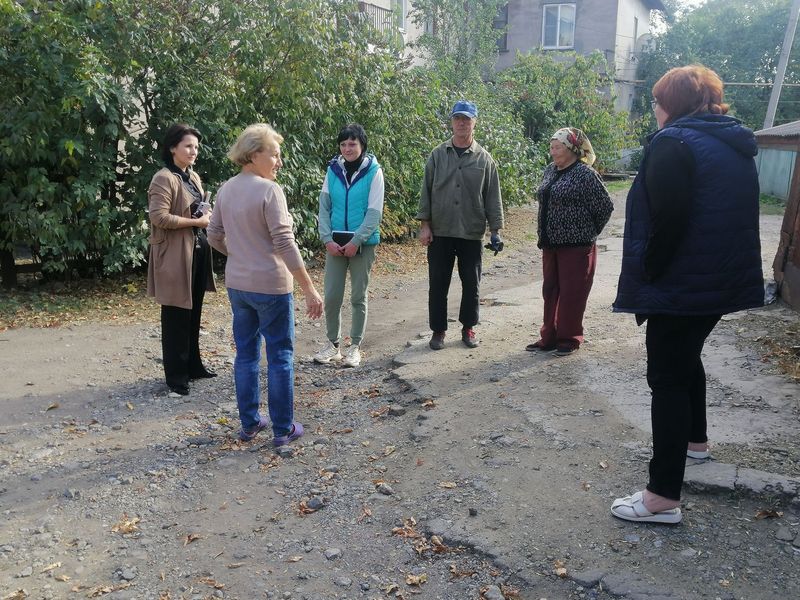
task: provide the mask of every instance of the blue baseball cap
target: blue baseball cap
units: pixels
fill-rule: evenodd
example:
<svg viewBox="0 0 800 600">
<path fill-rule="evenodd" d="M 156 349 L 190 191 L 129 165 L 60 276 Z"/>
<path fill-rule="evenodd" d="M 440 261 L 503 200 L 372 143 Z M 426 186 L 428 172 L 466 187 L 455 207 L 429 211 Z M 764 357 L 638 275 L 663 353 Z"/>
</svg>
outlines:
<svg viewBox="0 0 800 600">
<path fill-rule="evenodd" d="M 462 115 L 466 116 L 470 118 L 477 118 L 478 114 L 478 110 L 475 104 L 471 102 L 464 100 L 460 100 L 455 103 L 451 112 L 451 118 L 457 115 Z"/>
</svg>

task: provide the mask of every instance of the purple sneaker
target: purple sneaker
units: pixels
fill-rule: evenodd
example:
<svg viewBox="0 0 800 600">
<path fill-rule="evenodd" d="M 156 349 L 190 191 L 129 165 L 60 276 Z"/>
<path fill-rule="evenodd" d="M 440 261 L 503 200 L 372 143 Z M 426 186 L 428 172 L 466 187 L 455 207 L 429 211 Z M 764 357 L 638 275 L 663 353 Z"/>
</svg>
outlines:
<svg viewBox="0 0 800 600">
<path fill-rule="evenodd" d="M 298 422 L 293 422 L 291 431 L 285 435 L 279 436 L 275 436 L 273 442 L 274 446 L 278 447 L 286 445 L 292 441 L 302 437 L 304 433 L 304 427 Z"/>
<path fill-rule="evenodd" d="M 252 429 L 248 431 L 241 429 L 239 433 L 239 439 L 246 442 L 254 439 L 257 434 L 269 426 L 269 421 L 265 417 L 261 417 L 258 424 Z"/>
</svg>

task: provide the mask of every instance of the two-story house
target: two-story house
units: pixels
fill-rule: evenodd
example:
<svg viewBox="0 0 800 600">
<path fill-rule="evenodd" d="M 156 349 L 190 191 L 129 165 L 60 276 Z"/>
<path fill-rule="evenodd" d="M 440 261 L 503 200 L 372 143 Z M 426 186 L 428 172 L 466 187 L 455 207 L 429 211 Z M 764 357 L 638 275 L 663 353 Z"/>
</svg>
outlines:
<svg viewBox="0 0 800 600">
<path fill-rule="evenodd" d="M 498 15 L 494 25 L 499 28 L 506 27 L 506 33 L 498 42 L 500 52 L 496 65 L 498 71 L 514 64 L 517 51 L 524 53 L 535 51 L 573 51 L 580 54 L 588 54 L 597 50 L 604 53 L 609 64 L 614 67 L 616 109 L 629 112 L 634 98 L 637 62 L 643 48 L 650 39 L 650 17 L 653 10 L 666 11 L 661 0 L 574 0 L 570 2 L 556 2 L 552 0 L 510 0 Z"/>
<path fill-rule="evenodd" d="M 540 50 L 557 52 L 570 51 L 585 54 L 600 50 L 614 70 L 616 105 L 617 110 L 630 111 L 636 90 L 635 82 L 638 58 L 651 38 L 650 32 L 651 10 L 666 11 L 661 0 L 574 0 L 570 2 L 556 2 L 552 0 L 510 0 L 499 12 L 494 22 L 495 27 L 504 29 L 505 33 L 498 42 L 499 53 L 495 69 L 501 70 L 514 64 L 517 52 L 527 53 Z M 413 0 L 372 0 L 359 3 L 359 9 L 374 28 L 386 34 L 398 31 L 406 44 L 419 36 L 422 30 L 407 16 L 413 5 Z"/>
</svg>

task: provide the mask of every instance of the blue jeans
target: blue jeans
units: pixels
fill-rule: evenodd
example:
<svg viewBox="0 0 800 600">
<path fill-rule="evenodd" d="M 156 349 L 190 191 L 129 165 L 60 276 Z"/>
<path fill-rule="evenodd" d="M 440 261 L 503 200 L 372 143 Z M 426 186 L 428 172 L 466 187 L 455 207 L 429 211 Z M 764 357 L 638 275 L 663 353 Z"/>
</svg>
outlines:
<svg viewBox="0 0 800 600">
<path fill-rule="evenodd" d="M 246 431 L 252 431 L 260 422 L 259 407 L 260 403 L 259 366 L 261 355 L 261 336 L 265 339 L 267 357 L 268 409 L 274 436 L 286 435 L 291 429 L 293 421 L 294 370 L 293 363 L 294 323 L 293 297 L 292 293 L 276 295 L 243 291 L 227 288 L 233 315 L 233 334 L 237 352 L 234 367 L 234 376 L 238 407 L 242 428 Z"/>
</svg>

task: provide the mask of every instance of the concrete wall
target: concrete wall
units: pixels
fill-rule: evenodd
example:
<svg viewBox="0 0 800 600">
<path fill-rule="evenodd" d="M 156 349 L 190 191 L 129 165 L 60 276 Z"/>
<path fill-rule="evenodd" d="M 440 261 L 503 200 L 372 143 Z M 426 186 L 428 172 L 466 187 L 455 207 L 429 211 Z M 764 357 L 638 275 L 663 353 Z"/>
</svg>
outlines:
<svg viewBox="0 0 800 600">
<path fill-rule="evenodd" d="M 759 176 L 759 182 L 762 193 L 769 194 L 784 200 L 788 199 L 790 184 L 792 180 L 796 158 L 796 151 L 767 148 L 760 148 L 756 160 Z"/>
<path fill-rule="evenodd" d="M 639 0 L 618 0 L 615 52 L 614 60 L 615 76 L 620 81 L 615 85 L 617 98 L 614 107 L 619 111 L 629 111 L 638 88 L 633 84 L 623 82 L 636 80 L 636 72 L 644 39 L 648 39 L 650 30 L 650 10 Z"/>
<path fill-rule="evenodd" d="M 498 70 L 512 66 L 517 51 L 525 53 L 540 49 L 542 45 L 542 24 L 545 5 L 562 3 L 575 4 L 576 8 L 575 25 L 575 42 L 574 51 L 582 54 L 591 52 L 598 49 L 605 53 L 607 59 L 613 59 L 616 21 L 617 0 L 578 0 L 562 2 L 551 0 L 510 0 L 508 11 L 508 51 L 501 53 L 496 64 Z"/>
<path fill-rule="evenodd" d="M 576 5 L 575 40 L 574 51 L 581 54 L 588 54 L 596 50 L 601 51 L 616 70 L 617 79 L 635 80 L 639 51 L 650 30 L 650 11 L 641 0 L 577 0 L 561 2 L 557 0 L 510 0 L 508 7 L 507 51 L 501 52 L 496 63 L 496 69 L 501 70 L 514 64 L 516 52 L 529 53 L 542 47 L 542 24 L 545 4 L 571 3 Z M 616 86 L 617 110 L 629 111 L 636 89 L 634 85 L 621 83 Z M 634 18 L 638 19 L 638 27 L 635 26 Z"/>
</svg>

